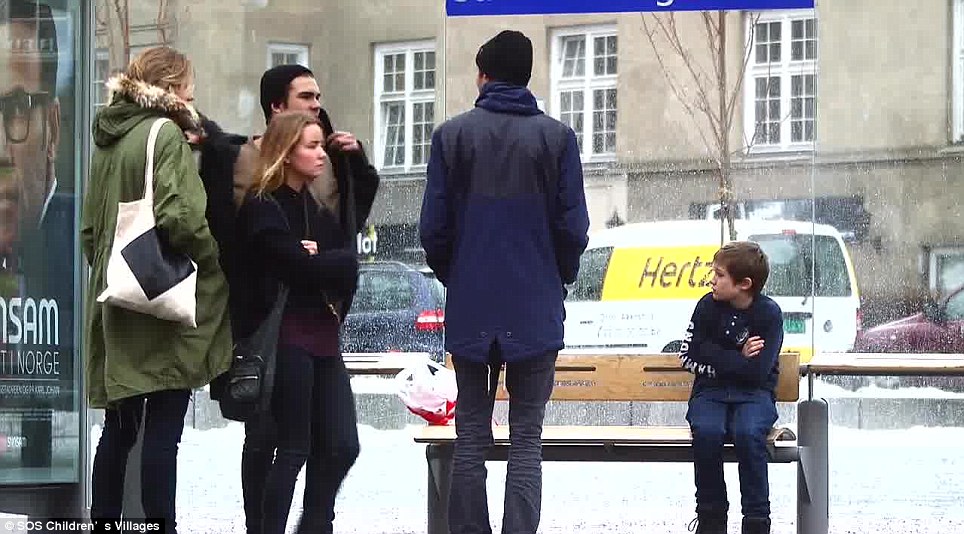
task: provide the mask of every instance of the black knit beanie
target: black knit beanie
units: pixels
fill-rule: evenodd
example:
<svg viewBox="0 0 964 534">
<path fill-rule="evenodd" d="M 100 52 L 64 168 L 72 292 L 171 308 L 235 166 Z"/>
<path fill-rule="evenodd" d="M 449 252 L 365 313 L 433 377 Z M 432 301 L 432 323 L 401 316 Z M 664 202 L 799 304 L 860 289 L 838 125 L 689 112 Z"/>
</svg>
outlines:
<svg viewBox="0 0 964 534">
<path fill-rule="evenodd" d="M 519 86 L 527 86 L 531 76 L 533 60 L 533 50 L 531 41 L 521 32 L 510 30 L 504 30 L 481 46 L 476 57 L 476 63 L 480 72 L 486 75 L 492 80 Z"/>
<path fill-rule="evenodd" d="M 314 76 L 311 70 L 301 65 L 291 64 L 289 65 L 280 65 L 267 70 L 262 76 L 260 83 L 260 103 L 267 123 L 270 119 L 272 112 L 271 106 L 286 103 L 290 83 L 295 79 L 302 76 Z"/>
</svg>

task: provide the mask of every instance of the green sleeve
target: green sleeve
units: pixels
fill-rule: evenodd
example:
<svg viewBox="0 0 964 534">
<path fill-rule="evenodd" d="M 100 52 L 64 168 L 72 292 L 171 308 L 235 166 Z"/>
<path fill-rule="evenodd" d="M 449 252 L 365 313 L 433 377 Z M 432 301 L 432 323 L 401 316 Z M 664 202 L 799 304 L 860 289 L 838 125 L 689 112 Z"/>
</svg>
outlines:
<svg viewBox="0 0 964 534">
<path fill-rule="evenodd" d="M 94 188 L 92 179 L 88 184 L 85 194 L 82 208 L 80 238 L 82 251 L 89 265 L 93 264 L 94 252 L 94 217 L 93 210 L 103 202 L 97 202 L 100 197 L 102 188 Z"/>
<path fill-rule="evenodd" d="M 104 215 L 102 211 L 105 205 L 106 185 L 103 179 L 103 156 L 96 149 L 91 162 L 91 173 L 85 191 L 82 208 L 80 234 L 81 248 L 89 266 L 94 262 L 97 226 Z"/>
<path fill-rule="evenodd" d="M 160 130 L 155 148 L 154 199 L 154 210 L 157 228 L 174 250 L 186 253 L 198 264 L 199 271 L 208 272 L 218 268 L 218 247 L 210 231 L 206 217 L 206 196 L 195 162 L 188 144 L 175 124 L 165 124 Z"/>
</svg>

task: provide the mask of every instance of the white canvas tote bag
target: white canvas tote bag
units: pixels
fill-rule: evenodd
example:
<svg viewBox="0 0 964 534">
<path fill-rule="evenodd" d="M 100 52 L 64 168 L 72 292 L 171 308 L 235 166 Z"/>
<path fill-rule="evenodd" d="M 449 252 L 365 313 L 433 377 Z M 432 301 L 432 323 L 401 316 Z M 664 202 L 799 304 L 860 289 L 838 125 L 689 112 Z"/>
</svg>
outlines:
<svg viewBox="0 0 964 534">
<path fill-rule="evenodd" d="M 185 254 L 174 251 L 157 231 L 153 207 L 154 148 L 159 130 L 170 119 L 160 118 L 153 123 L 148 138 L 145 171 L 144 197 L 140 200 L 119 203 L 114 239 L 106 271 L 106 289 L 97 297 L 97 301 L 168 320 L 196 328 L 196 304 L 197 264 Z"/>
</svg>

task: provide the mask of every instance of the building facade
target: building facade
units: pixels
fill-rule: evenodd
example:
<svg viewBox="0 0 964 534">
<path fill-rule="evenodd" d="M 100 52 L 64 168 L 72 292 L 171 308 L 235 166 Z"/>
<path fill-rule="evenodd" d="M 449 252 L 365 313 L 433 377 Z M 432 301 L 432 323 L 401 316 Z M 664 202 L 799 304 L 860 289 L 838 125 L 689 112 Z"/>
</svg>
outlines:
<svg viewBox="0 0 964 534">
<path fill-rule="evenodd" d="M 476 95 L 474 56 L 480 44 L 504 27 L 520 29 L 534 41 L 535 59 L 531 87 L 546 112 L 570 124 L 579 133 L 593 230 L 624 222 L 713 217 L 720 202 L 720 133 L 726 142 L 728 184 L 736 217 L 804 218 L 832 224 L 845 235 L 856 268 L 867 324 L 875 324 L 913 311 L 927 293 L 949 291 L 964 281 L 964 249 L 959 226 L 950 221 L 962 187 L 959 142 L 964 132 L 962 2 L 930 2 L 915 9 L 915 22 L 909 24 L 903 4 L 826 1 L 809 11 L 729 12 L 723 17 L 724 41 L 714 32 L 709 44 L 703 13 L 446 18 L 443 3 L 431 0 L 409 0 L 402 5 L 371 2 L 347 6 L 327 2 L 310 5 L 294 0 L 247 2 L 171 0 L 137 3 L 130 13 L 130 53 L 163 41 L 191 53 L 198 66 L 198 106 L 229 130 L 255 133 L 263 129 L 257 83 L 262 70 L 280 62 L 301 62 L 314 69 L 337 126 L 363 138 L 385 181 L 372 215 L 382 258 L 419 262 L 416 232 L 432 126 L 472 106 Z M 124 64 L 114 2 L 100 2 L 97 37 L 98 55 L 110 59 L 105 72 Z M 872 25 L 889 38 L 881 40 L 861 29 Z M 728 108 L 719 112 L 721 79 Z"/>
</svg>

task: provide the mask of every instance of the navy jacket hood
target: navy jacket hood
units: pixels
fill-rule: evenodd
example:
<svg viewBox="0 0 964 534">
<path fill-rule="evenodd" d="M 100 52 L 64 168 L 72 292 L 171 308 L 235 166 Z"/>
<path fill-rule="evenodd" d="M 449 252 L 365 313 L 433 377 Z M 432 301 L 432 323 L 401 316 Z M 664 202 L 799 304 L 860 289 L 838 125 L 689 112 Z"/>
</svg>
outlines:
<svg viewBox="0 0 964 534">
<path fill-rule="evenodd" d="M 536 99 L 528 88 L 509 84 L 502 82 L 489 82 L 483 86 L 476 101 L 476 106 L 491 111 L 499 113 L 507 113 L 527 116 L 536 115 L 544 113 L 538 107 Z"/>
</svg>

